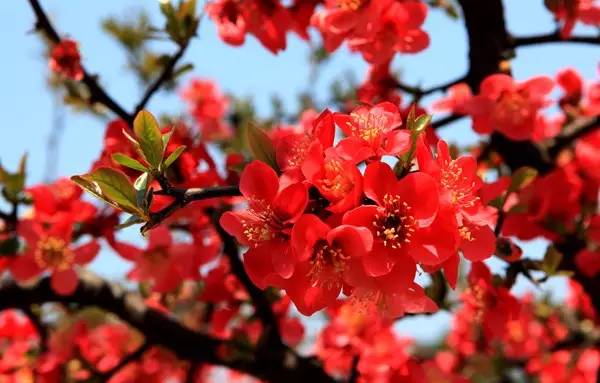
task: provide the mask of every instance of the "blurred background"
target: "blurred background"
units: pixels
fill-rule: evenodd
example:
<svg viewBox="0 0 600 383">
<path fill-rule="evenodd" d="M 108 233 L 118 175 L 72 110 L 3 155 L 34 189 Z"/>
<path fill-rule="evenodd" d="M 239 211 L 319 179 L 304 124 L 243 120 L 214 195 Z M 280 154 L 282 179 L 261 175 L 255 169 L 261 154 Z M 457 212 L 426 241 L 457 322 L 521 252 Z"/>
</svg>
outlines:
<svg viewBox="0 0 600 383">
<path fill-rule="evenodd" d="M 108 120 L 64 106 L 60 94 L 52 91 L 48 84 L 48 68 L 41 36 L 33 33 L 34 17 L 27 1 L 0 1 L 0 45 L 5 50 L 0 65 L 0 110 L 2 114 L 0 146 L 0 162 L 9 169 L 14 169 L 23 153 L 28 153 L 28 185 L 58 178 L 86 172 L 100 153 L 105 126 Z M 281 98 L 285 110 L 297 111 L 299 107 L 299 93 L 310 92 L 318 100 L 327 101 L 334 80 L 342 84 L 352 78 L 360 84 L 369 68 L 360 56 L 341 49 L 333 54 L 314 75 L 310 64 L 311 48 L 319 45 L 319 37 L 313 33 L 310 45 L 290 33 L 287 50 L 274 56 L 249 35 L 243 47 L 233 47 L 225 44 L 217 36 L 215 25 L 206 17 L 201 20 L 197 37 L 187 51 L 183 61 L 193 63 L 194 69 L 182 78 L 178 84 L 183 85 L 191 78 L 212 79 L 225 93 L 252 99 L 260 116 L 272 113 L 272 97 Z M 117 42 L 102 30 L 102 21 L 111 17 L 122 20 L 146 13 L 153 24 L 162 25 L 163 21 L 157 0 L 106 0 L 102 1 L 49 0 L 41 2 L 61 35 L 70 37 L 78 42 L 84 64 L 88 71 L 99 76 L 100 84 L 123 106 L 130 112 L 140 98 L 145 88 L 127 68 L 127 56 Z M 404 83 L 427 88 L 462 76 L 467 71 L 467 51 L 465 30 L 461 21 L 450 18 L 443 11 L 433 10 L 428 17 L 425 27 L 431 38 L 431 47 L 415 56 L 397 56 L 392 66 Z M 513 74 L 518 81 L 537 75 L 554 76 L 561 68 L 574 67 L 587 79 L 597 78 L 598 50 L 583 45 L 548 44 L 540 46 L 520 48 L 513 63 Z M 543 0 L 504 0 L 508 29 L 513 35 L 520 36 L 548 33 L 555 29 L 551 14 L 544 8 Z M 449 315 L 442 312 L 429 317 L 404 319 L 398 326 L 398 331 L 424 342 L 435 341 L 449 326 Z M 109 250 L 103 250 L 91 266 L 93 270 L 110 279 L 120 280 L 130 266 Z M 171 115 L 185 114 L 186 107 L 177 91 L 164 91 L 157 94 L 146 108 L 157 114 L 167 112 Z M 565 285 L 560 277 L 554 277 L 538 288 L 521 278 L 514 289 L 520 293 L 551 294 L 554 300 L 564 299 Z M 463 145 L 475 142 L 468 118 L 440 129 L 441 138 Z M 522 244 L 525 256 L 540 259 L 544 252 L 543 242 Z M 131 242 L 143 241 L 134 227 L 121 235 Z M 173 44 L 156 41 L 156 48 L 171 54 L 176 48 Z M 586 27 L 578 26 L 574 33 L 587 32 Z M 439 94 L 424 99 L 426 105 Z M 319 327 L 316 319 L 312 327 Z M 200 9 L 205 1 L 199 1 Z"/>
</svg>

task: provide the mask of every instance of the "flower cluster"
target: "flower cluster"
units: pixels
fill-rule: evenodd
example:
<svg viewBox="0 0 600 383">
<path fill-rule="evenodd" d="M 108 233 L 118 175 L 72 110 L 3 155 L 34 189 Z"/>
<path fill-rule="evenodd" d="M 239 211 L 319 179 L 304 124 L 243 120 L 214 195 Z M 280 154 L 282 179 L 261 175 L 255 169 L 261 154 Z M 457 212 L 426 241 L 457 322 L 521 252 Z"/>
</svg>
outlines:
<svg viewBox="0 0 600 383">
<path fill-rule="evenodd" d="M 253 34 L 271 53 L 277 53 L 286 48 L 286 35 L 288 31 L 293 31 L 303 38 L 308 38 L 306 29 L 314 9 L 319 0 L 295 0 L 291 6 L 285 7 L 280 0 L 251 0 L 247 1 L 229 0 L 214 0 L 206 4 L 206 11 L 209 17 L 216 23 L 220 38 L 227 43 L 235 46 L 242 45 L 245 41 L 246 34 Z"/>
<path fill-rule="evenodd" d="M 83 79 L 84 74 L 77 42 L 70 39 L 64 39 L 53 47 L 50 56 L 49 66 L 52 71 L 71 79 L 78 81 Z"/>
<path fill-rule="evenodd" d="M 345 40 L 351 50 L 360 52 L 365 60 L 373 64 L 382 63 L 389 60 L 397 53 L 414 53 L 424 50 L 429 44 L 429 35 L 421 29 L 427 15 L 427 7 L 421 0 L 405 0 L 401 1 L 391 0 L 326 0 L 324 9 L 317 12 L 313 15 L 311 23 L 322 33 L 325 49 L 329 52 L 335 51 Z"/>
<path fill-rule="evenodd" d="M 275 142 L 277 162 L 283 172 L 280 176 L 267 164 L 256 160 L 245 167 L 240 180 L 240 187 L 248 209 L 224 213 L 220 224 L 243 245 L 249 247 L 243 258 L 249 275 L 259 287 L 275 286 L 284 289 L 301 312 L 308 315 L 332 304 L 342 292 L 361 304 L 373 304 L 389 316 L 398 316 L 406 312 L 435 311 L 435 305 L 414 281 L 418 265 L 430 272 L 443 269 L 452 286 L 456 283 L 460 250 L 468 260 L 480 261 L 489 257 L 495 249 L 495 238 L 490 226 L 494 220 L 477 196 L 482 181 L 477 177 L 475 160 L 471 157 L 451 158 L 446 144 L 440 140 L 435 157 L 419 136 L 402 127 L 402 118 L 397 107 L 388 102 L 370 106 L 361 106 L 349 114 L 324 112 L 303 132 L 279 136 Z M 417 151 L 419 170 L 399 175 L 383 160 L 381 156 L 409 156 Z M 333 146 L 335 126 L 346 134 Z M 364 172 L 360 172 L 360 163 L 367 163 Z"/>
</svg>

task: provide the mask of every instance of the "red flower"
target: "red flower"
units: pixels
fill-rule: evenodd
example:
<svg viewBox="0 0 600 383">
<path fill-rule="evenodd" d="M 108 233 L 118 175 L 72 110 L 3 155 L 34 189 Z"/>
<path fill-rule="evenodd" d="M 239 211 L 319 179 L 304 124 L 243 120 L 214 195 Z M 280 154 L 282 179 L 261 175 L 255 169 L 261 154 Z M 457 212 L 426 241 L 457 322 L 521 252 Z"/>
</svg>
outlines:
<svg viewBox="0 0 600 383">
<path fill-rule="evenodd" d="M 65 216 L 64 219 L 54 223 L 48 228 L 34 220 L 24 220 L 19 222 L 18 233 L 26 241 L 24 253 L 17 257 L 11 266 L 11 271 L 14 278 L 20 281 L 25 281 L 37 276 L 47 269 L 51 274 L 51 286 L 58 294 L 69 295 L 77 288 L 78 278 L 75 269 L 75 265 L 82 265 L 91 262 L 99 250 L 99 244 L 94 240 L 74 248 L 70 245 L 73 239 L 73 221 Z"/>
<path fill-rule="evenodd" d="M 551 91 L 554 85 L 553 81 L 547 77 L 536 77 L 522 83 L 516 83 L 510 76 L 503 74 L 494 74 L 483 80 L 480 86 L 480 93 L 466 102 L 465 111 L 473 118 L 474 130 L 481 134 L 488 134 L 495 130 L 505 135 L 512 140 L 526 140 L 531 138 L 538 119 L 540 110 L 548 105 L 546 97 Z"/>
<path fill-rule="evenodd" d="M 333 145 L 335 131 L 335 127 L 332 113 L 326 109 L 316 118 L 301 124 L 299 132 L 289 132 L 285 133 L 277 131 L 278 135 L 275 139 L 276 155 L 277 163 L 281 170 L 285 172 L 299 171 L 309 152 L 310 147 L 318 143 L 318 150 L 325 150 Z M 302 116 L 306 119 L 306 115 Z"/>
<path fill-rule="evenodd" d="M 375 201 L 376 205 L 361 206 L 346 213 L 343 219 L 343 223 L 369 228 L 374 238 L 373 252 L 362 258 L 366 273 L 374 277 L 390 273 L 395 263 L 412 258 L 415 262 L 433 265 L 440 264 L 455 252 L 454 244 L 438 232 L 431 233 L 428 231 L 435 219 L 439 206 L 439 196 L 435 180 L 430 175 L 420 172 L 412 173 L 397 181 L 395 174 L 387 164 L 373 161 L 366 169 L 364 177 L 364 191 L 366 196 Z"/>
<path fill-rule="evenodd" d="M 370 66 L 367 78 L 365 80 L 356 91 L 358 100 L 363 103 L 368 104 L 378 103 L 386 100 L 391 102 L 396 105 L 400 105 L 402 100 L 398 89 L 398 81 L 390 72 L 391 59 L 387 61 L 374 65 Z"/>
<path fill-rule="evenodd" d="M 465 106 L 473 96 L 469 85 L 465 83 L 459 83 L 448 88 L 447 97 L 437 100 L 433 105 L 433 110 L 445 111 L 449 111 L 455 114 L 467 114 Z"/>
<path fill-rule="evenodd" d="M 342 157 L 350 159 L 357 163 L 370 158 L 378 158 L 384 155 L 401 155 L 410 148 L 410 133 L 406 130 L 397 129 L 401 126 L 402 121 L 398 107 L 389 102 L 383 102 L 374 106 L 361 106 L 355 109 L 350 115 L 338 113 L 333 114 L 336 123 L 348 137 L 339 142 L 337 148 L 338 152 Z"/>
<path fill-rule="evenodd" d="M 55 72 L 77 81 L 83 79 L 84 73 L 80 60 L 81 60 L 77 44 L 75 41 L 68 39 L 64 39 L 54 46 L 51 52 L 49 64 L 50 69 Z"/>
<path fill-rule="evenodd" d="M 355 261 L 365 256 L 371 249 L 373 240 L 370 232 L 365 228 L 342 225 L 332 228 L 320 220 L 317 216 L 308 214 L 301 217 L 293 227 L 291 240 L 294 256 L 297 263 L 295 272 L 285 284 L 284 288 L 300 312 L 306 315 L 310 315 L 319 310 L 332 304 L 338 297 L 345 283 L 346 275 L 352 267 L 356 267 Z"/>
<path fill-rule="evenodd" d="M 289 239 L 292 225 L 303 213 L 308 201 L 307 188 L 301 183 L 292 184 L 280 190 L 280 182 L 274 170 L 267 165 L 259 161 L 253 161 L 243 170 L 240 181 L 240 189 L 248 204 L 248 210 L 236 212 L 225 212 L 219 220 L 222 227 L 242 244 L 250 247 L 244 257 L 245 266 L 254 283 L 263 288 L 269 284 L 268 280 L 280 281 L 281 277 L 289 278 L 294 271 L 294 262 L 290 254 Z"/>
<path fill-rule="evenodd" d="M 152 282 L 153 291 L 160 292 L 167 292 L 174 289 L 185 279 L 198 280 L 199 276 L 198 272 L 202 262 L 201 254 L 193 243 L 173 243 L 171 233 L 167 227 L 159 226 L 149 232 L 146 250 L 125 243 L 116 241 L 110 244 L 124 258 L 135 263 L 134 267 L 128 274 L 128 278 L 135 281 L 148 281 Z"/>
<path fill-rule="evenodd" d="M 188 104 L 190 112 L 194 118 L 205 140 L 221 140 L 231 137 L 232 133 L 231 127 L 224 121 L 229 103 L 229 99 L 222 93 L 215 83 L 209 80 L 192 79 L 187 87 L 182 90 L 181 96 Z"/>
<path fill-rule="evenodd" d="M 319 145 L 314 145 L 310 153 L 302 166 L 302 170 L 307 180 L 319 190 L 320 194 L 324 197 L 331 203 L 327 209 L 332 212 L 337 213 L 344 212 L 359 205 L 362 197 L 362 176 L 353 161 L 343 160 L 332 147 L 323 152 Z"/>
<path fill-rule="evenodd" d="M 600 183 L 600 150 L 597 149 L 600 147 L 600 131 L 595 131 L 584 136 L 575 142 L 575 158 L 580 169 L 583 173 L 598 183 Z"/>
<path fill-rule="evenodd" d="M 324 10 L 313 15 L 312 23 L 322 32 L 325 48 L 329 52 L 335 51 L 346 38 L 351 50 L 359 51 L 368 62 L 375 64 L 383 63 L 391 59 L 396 52 L 414 53 L 425 49 L 429 43 L 429 37 L 421 28 L 427 14 L 427 6 L 419 0 L 402 1 L 384 0 L 373 1 L 355 0 L 344 1 L 328 0 Z"/>
<path fill-rule="evenodd" d="M 53 183 L 46 185 L 42 184 L 31 187 L 27 189 L 33 200 L 34 212 L 35 219 L 42 222 L 51 223 L 64 219 L 63 215 L 66 214 L 72 218 L 75 222 L 82 223 L 92 219 L 96 212 L 96 208 L 91 204 L 80 199 L 83 192 L 84 191 L 68 179 L 60 179 Z"/>
<path fill-rule="evenodd" d="M 216 0 L 209 2 L 206 6 L 206 10 L 210 18 L 217 24 L 219 36 L 227 43 L 233 45 L 242 45 L 245 40 L 245 34 L 250 33 L 256 36 L 263 45 L 273 53 L 275 53 L 286 48 L 286 32 L 292 27 L 292 20 L 288 10 L 277 0 L 252 0 L 241 2 L 234 0 Z"/>
<path fill-rule="evenodd" d="M 434 160 L 425 145 L 419 145 L 418 150 L 419 169 L 434 177 L 438 183 L 440 190 L 441 202 L 452 209 L 457 223 L 460 240 L 460 248 L 466 258 L 472 261 L 481 261 L 491 256 L 495 249 L 495 236 L 489 225 L 492 223 L 489 214 L 482 204 L 478 196 L 478 191 L 482 185 L 482 180 L 476 175 L 477 167 L 476 160 L 471 156 L 462 156 L 455 160 L 451 158 L 448 145 L 441 139 L 437 146 L 437 158 Z"/>
<path fill-rule="evenodd" d="M 562 38 L 569 38 L 577 21 L 579 21 L 585 24 L 595 26 L 600 25 L 600 6 L 593 0 L 548 0 L 544 2 L 548 8 L 555 14 L 556 19 L 562 22 L 562 25 L 560 33 Z"/>
</svg>

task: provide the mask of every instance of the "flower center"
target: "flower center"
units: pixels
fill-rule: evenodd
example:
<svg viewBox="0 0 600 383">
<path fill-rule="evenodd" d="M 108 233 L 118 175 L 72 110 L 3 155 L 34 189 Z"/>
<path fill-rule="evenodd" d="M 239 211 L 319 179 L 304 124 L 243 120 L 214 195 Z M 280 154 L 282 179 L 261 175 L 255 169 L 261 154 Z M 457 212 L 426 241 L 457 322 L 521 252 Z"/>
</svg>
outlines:
<svg viewBox="0 0 600 383">
<path fill-rule="evenodd" d="M 523 94 L 519 92 L 504 92 L 501 96 L 497 105 L 493 112 L 493 118 L 497 125 L 502 126 L 512 126 L 520 124 L 532 117 L 531 106 L 527 97 Z"/>
<path fill-rule="evenodd" d="M 352 113 L 351 115 L 355 124 L 351 126 L 353 135 L 359 137 L 372 144 L 376 144 L 384 130 L 389 123 L 389 122 L 385 115 L 370 113 L 364 114 Z"/>
<path fill-rule="evenodd" d="M 337 0 L 337 4 L 340 9 L 354 11 L 360 8 L 366 1 L 364 0 Z"/>
<path fill-rule="evenodd" d="M 160 265 L 164 263 L 169 257 L 167 249 L 162 247 L 158 247 L 160 248 L 156 248 L 149 251 L 144 252 L 144 259 L 151 264 L 156 265 Z"/>
<path fill-rule="evenodd" d="M 338 199 L 348 194 L 353 189 L 353 184 L 350 179 L 346 176 L 342 164 L 339 160 L 333 159 L 328 161 L 324 165 L 324 172 L 323 176 L 319 181 L 320 187 L 332 197 Z"/>
<path fill-rule="evenodd" d="M 452 204 L 459 205 L 464 208 L 472 207 L 479 201 L 479 197 L 474 192 L 477 184 L 473 181 L 469 182 L 468 178 L 463 173 L 463 169 L 457 164 L 455 160 L 452 160 L 445 164 L 445 168 L 442 170 L 441 179 L 441 184 L 444 189 L 450 192 L 450 199 Z"/>
<path fill-rule="evenodd" d="M 42 268 L 49 268 L 55 270 L 65 270 L 70 268 L 74 262 L 74 254 L 63 239 L 54 237 L 44 237 L 38 243 L 34 254 L 34 258 L 37 264 Z"/>
<path fill-rule="evenodd" d="M 411 209 L 406 202 L 402 202 L 399 196 L 395 195 L 385 194 L 383 201 L 385 211 L 381 214 L 376 214 L 373 223 L 377 237 L 383 240 L 384 246 L 388 246 L 394 249 L 400 249 L 404 243 L 409 243 L 415 231 L 416 221 L 414 217 L 411 213 Z"/>
<path fill-rule="evenodd" d="M 307 276 L 309 277 L 313 286 L 322 286 L 329 289 L 341 285 L 341 276 L 346 268 L 346 261 L 350 258 L 337 246 L 328 244 L 325 240 L 320 240 L 314 245 L 310 270 Z"/>
<path fill-rule="evenodd" d="M 284 225 L 266 202 L 261 200 L 251 199 L 249 202 L 249 206 L 248 213 L 254 218 L 251 220 L 243 220 L 241 221 L 243 228 L 243 235 L 249 243 L 256 245 L 264 241 L 274 238 L 276 234 L 282 231 L 284 227 Z"/>
</svg>

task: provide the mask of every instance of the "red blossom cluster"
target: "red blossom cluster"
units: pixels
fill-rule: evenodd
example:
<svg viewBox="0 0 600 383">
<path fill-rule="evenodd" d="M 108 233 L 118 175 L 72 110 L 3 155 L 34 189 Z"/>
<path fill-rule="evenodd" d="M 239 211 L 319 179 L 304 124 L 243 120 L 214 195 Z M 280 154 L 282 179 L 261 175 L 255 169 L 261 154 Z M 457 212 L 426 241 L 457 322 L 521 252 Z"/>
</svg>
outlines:
<svg viewBox="0 0 600 383">
<path fill-rule="evenodd" d="M 495 248 L 495 237 L 490 227 L 495 219 L 479 200 L 478 191 L 482 183 L 477 174 L 476 161 L 471 157 L 451 158 L 446 143 L 439 140 L 435 158 L 420 136 L 402 127 L 402 118 L 395 104 L 387 102 L 371 106 L 361 106 L 349 114 L 323 112 L 304 132 L 278 136 L 275 143 L 277 162 L 283 172 L 280 176 L 264 162 L 255 161 L 245 167 L 240 179 L 240 187 L 248 209 L 224 213 L 220 224 L 242 244 L 249 247 L 243 258 L 249 275 L 259 287 L 274 286 L 284 289 L 302 313 L 308 315 L 332 304 L 341 292 L 359 302 L 373 304 L 389 316 L 395 317 L 407 312 L 433 311 L 435 305 L 414 281 L 418 265 L 429 272 L 444 269 L 448 280 L 454 287 L 458 273 L 459 249 L 469 260 L 480 261 L 491 256 Z M 400 157 L 416 155 L 420 169 L 406 173 L 405 167 L 396 165 L 396 171 L 381 158 L 387 155 Z M 346 134 L 333 146 L 335 126 Z M 362 173 L 357 166 L 363 162 L 367 165 Z"/>
<path fill-rule="evenodd" d="M 70 39 L 64 39 L 53 47 L 50 56 L 49 66 L 52 71 L 71 79 L 78 81 L 83 79 L 84 74 L 77 42 Z"/>
<path fill-rule="evenodd" d="M 580 22 L 588 25 L 595 26 L 600 25 L 600 4 L 595 0 L 546 0 L 545 3 L 549 10 L 550 10 L 554 13 L 555 17 L 561 24 L 560 34 L 562 38 L 569 38 L 577 22 Z"/>
<path fill-rule="evenodd" d="M 101 151 L 87 174 L 27 187 L 24 159 L 15 174 L 0 166 L 0 383 L 129 382 L 181 383 L 294 381 L 369 383 L 488 382 L 593 383 L 600 377 L 600 301 L 595 293 L 600 286 L 600 130 L 600 81 L 587 82 L 574 68 L 563 69 L 553 78 L 541 75 L 519 82 L 510 75 L 507 59 L 520 44 L 568 40 L 576 23 L 600 26 L 600 7 L 595 0 L 546 0 L 561 31 L 525 39 L 501 33 L 497 41 L 483 41 L 488 15 L 479 1 L 460 1 L 471 43 L 470 67 L 466 77 L 428 89 L 402 84 L 390 68 L 397 53 L 418 53 L 429 46 L 429 35 L 422 29 L 431 6 L 453 9 L 449 2 L 413 0 L 211 0 L 203 8 L 225 42 L 238 47 L 250 33 L 274 55 L 285 49 L 288 31 L 308 41 L 312 27 L 321 37 L 324 51 L 331 54 L 344 44 L 369 63 L 369 73 L 359 86 L 323 105 L 307 96 L 305 108 L 294 115 L 277 112 L 267 120 L 244 108 L 209 79 L 193 78 L 178 92 L 190 115 L 180 121 L 166 114 L 163 124 L 144 108 L 153 93 L 187 69 L 177 64 L 197 30 L 196 1 L 160 2 L 167 23 L 163 31 L 151 27 L 139 35 L 162 33 L 178 45 L 131 116 L 85 72 L 76 41 L 59 37 L 36 0 L 31 0 L 39 28 L 50 38 L 49 67 L 76 97 L 73 80 L 78 81 L 90 104 L 102 104 L 119 117 L 107 124 Z M 398 334 L 396 322 L 410 315 L 433 314 L 440 310 L 450 313 L 450 329 L 432 346 Z M 85 270 L 98 254 L 102 246 L 129 265 L 126 290 Z M 492 137 L 474 147 L 462 148 L 439 138 L 435 129 L 468 115 L 475 133 Z M 513 285 L 526 280 L 538 287 L 556 275 L 568 279 L 568 296 L 559 305 L 548 297 L 515 294 Z M 432 120 L 426 113 L 424 97 L 446 92 L 431 103 L 431 110 L 451 112 L 449 117 Z M 477 65 L 479 45 L 510 45 Z M 129 25 L 112 33 L 125 45 L 137 37 L 138 29 Z M 117 230 L 141 223 L 142 244 Z M 543 241 L 544 257 L 532 258 L 526 240 Z M 88 202 L 79 186 L 110 206 Z M 492 25 L 502 33 L 504 19 Z M 503 268 L 489 261 L 494 255 Z"/>
</svg>

